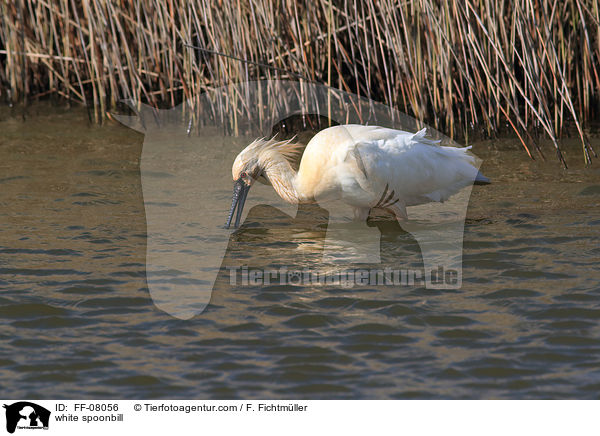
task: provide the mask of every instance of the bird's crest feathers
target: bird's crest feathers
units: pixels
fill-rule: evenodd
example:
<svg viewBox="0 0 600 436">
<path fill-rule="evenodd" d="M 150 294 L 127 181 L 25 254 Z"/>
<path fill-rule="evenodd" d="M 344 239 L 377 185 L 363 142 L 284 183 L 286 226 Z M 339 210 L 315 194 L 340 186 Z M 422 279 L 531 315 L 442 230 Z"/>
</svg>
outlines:
<svg viewBox="0 0 600 436">
<path fill-rule="evenodd" d="M 281 157 L 291 165 L 293 169 L 297 169 L 299 164 L 300 158 L 306 145 L 300 143 L 294 142 L 295 137 L 287 140 L 277 140 L 275 136 L 269 139 L 265 137 L 256 139 L 240 152 L 234 161 L 232 168 L 232 175 L 234 180 L 238 179 L 242 171 L 247 170 L 253 166 L 263 169 L 271 163 L 278 162 Z"/>
<path fill-rule="evenodd" d="M 291 163 L 297 162 L 306 145 L 293 141 L 297 138 L 295 136 L 286 140 L 277 140 L 276 135 L 269 139 L 265 137 L 257 139 L 247 146 L 244 151 L 254 154 L 258 157 L 259 156 L 273 152 L 278 153 Z"/>
<path fill-rule="evenodd" d="M 275 151 L 283 155 L 287 158 L 295 158 L 300 153 L 301 153 L 304 146 L 300 143 L 294 142 L 295 136 L 286 140 L 276 140 L 276 134 L 273 138 L 269 139 L 265 137 L 256 139 L 248 147 L 248 149 L 252 149 L 258 152 Z"/>
</svg>

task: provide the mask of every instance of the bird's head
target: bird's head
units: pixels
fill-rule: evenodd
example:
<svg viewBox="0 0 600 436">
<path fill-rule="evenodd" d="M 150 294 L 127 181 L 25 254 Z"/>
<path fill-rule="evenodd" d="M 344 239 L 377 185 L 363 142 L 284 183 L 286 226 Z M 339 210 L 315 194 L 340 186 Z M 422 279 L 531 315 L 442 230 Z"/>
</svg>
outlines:
<svg viewBox="0 0 600 436">
<path fill-rule="evenodd" d="M 261 176 L 263 168 L 259 163 L 258 155 L 250 152 L 246 147 L 236 158 L 232 166 L 232 173 L 233 181 L 244 183 L 245 185 L 250 186 Z"/>
<path fill-rule="evenodd" d="M 236 209 L 237 207 L 237 212 L 234 227 L 238 228 L 247 194 L 250 188 L 256 180 L 269 185 L 266 169 L 281 158 L 289 160 L 296 158 L 301 150 L 300 145 L 292 142 L 292 140 L 278 141 L 275 138 L 271 139 L 259 138 L 250 144 L 238 154 L 232 166 L 232 175 L 234 183 L 234 188 L 231 206 L 225 228 L 229 228 Z"/>
</svg>

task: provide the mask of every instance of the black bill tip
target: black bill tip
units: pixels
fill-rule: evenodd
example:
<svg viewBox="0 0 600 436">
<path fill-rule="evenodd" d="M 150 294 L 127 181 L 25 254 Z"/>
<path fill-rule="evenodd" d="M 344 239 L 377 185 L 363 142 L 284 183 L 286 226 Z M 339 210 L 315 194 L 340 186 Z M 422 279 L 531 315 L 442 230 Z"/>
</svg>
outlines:
<svg viewBox="0 0 600 436">
<path fill-rule="evenodd" d="M 231 206 L 225 227 L 226 229 L 230 228 L 232 219 L 234 214 L 237 208 L 236 220 L 235 218 L 234 228 L 240 227 L 239 226 L 247 194 L 251 186 L 245 184 L 241 179 L 235 180 L 233 193 Z"/>
</svg>

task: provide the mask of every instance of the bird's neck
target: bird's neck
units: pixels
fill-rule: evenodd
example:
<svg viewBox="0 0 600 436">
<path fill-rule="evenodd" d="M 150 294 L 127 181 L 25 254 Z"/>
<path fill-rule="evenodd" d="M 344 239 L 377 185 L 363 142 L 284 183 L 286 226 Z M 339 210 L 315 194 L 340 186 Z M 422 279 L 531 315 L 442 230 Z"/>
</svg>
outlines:
<svg viewBox="0 0 600 436">
<path fill-rule="evenodd" d="M 265 167 L 265 174 L 275 190 L 282 199 L 290 203 L 297 204 L 299 203 L 299 197 L 295 185 L 297 174 L 286 159 L 277 153 L 277 157 L 272 159 Z"/>
</svg>

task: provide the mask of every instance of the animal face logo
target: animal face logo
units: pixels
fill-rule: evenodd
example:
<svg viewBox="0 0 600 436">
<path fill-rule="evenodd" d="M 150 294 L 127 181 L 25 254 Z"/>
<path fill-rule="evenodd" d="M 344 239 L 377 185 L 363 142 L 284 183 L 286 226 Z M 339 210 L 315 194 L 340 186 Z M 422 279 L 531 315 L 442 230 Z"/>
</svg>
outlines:
<svg viewBox="0 0 600 436">
<path fill-rule="evenodd" d="M 272 128 L 294 115 L 323 114 L 334 124 L 378 125 L 420 134 L 425 141 L 443 140 L 444 145 L 459 145 L 432 129 L 427 129 L 427 137 L 417 121 L 385 105 L 321 85 L 288 81 L 260 81 L 242 83 L 201 95 L 171 110 L 159 110 L 133 102 L 128 102 L 138 116 L 113 115 L 121 123 L 145 134 L 140 165 L 142 187 L 147 223 L 146 279 L 155 305 L 175 317 L 188 319 L 202 312 L 208 304 L 219 272 L 228 267 L 223 262 L 227 248 L 235 239 L 235 222 L 242 224 L 253 207 L 267 205 L 284 212 L 293 220 L 299 207 L 284 201 L 268 183 L 278 183 L 261 174 L 246 174 L 257 178 L 250 192 L 239 192 L 232 205 L 232 166 L 239 186 L 248 168 L 235 162 L 237 154 L 257 138 L 273 138 Z M 422 251 L 426 288 L 457 288 L 461 286 L 463 228 L 472 183 L 466 183 L 460 192 L 443 202 L 411 206 L 402 228 L 416 239 Z M 366 218 L 348 225 L 354 213 L 345 201 L 332 200 L 323 195 L 314 199 L 329 215 L 320 265 L 328 265 L 329 269 L 364 263 L 380 264 L 380 230 L 366 225 Z M 374 203 L 405 213 L 397 205 L 397 187 L 379 186 Z M 368 179 L 369 157 L 365 147 L 356 147 L 356 152 L 348 156 L 348 167 L 355 165 Z M 452 271 L 452 281 L 435 281 L 427 272 Z M 237 95 L 239 106 L 229 107 L 220 100 L 224 94 Z M 472 155 L 472 181 L 476 179 L 480 161 Z M 238 136 L 229 130 L 232 124 L 222 119 L 235 118 L 234 127 L 240 129 Z M 346 140 L 360 142 L 353 131 L 346 129 Z M 191 133 L 192 121 L 200 125 L 199 134 Z M 229 215 L 231 228 L 224 226 Z M 238 208 L 234 217 L 234 205 Z"/>
<path fill-rule="evenodd" d="M 30 429 L 48 429 L 50 416 L 51 412 L 43 407 L 31 402 L 22 401 L 8 405 L 4 405 L 6 416 L 6 428 L 9 433 L 14 433 L 17 428 Z"/>
</svg>

